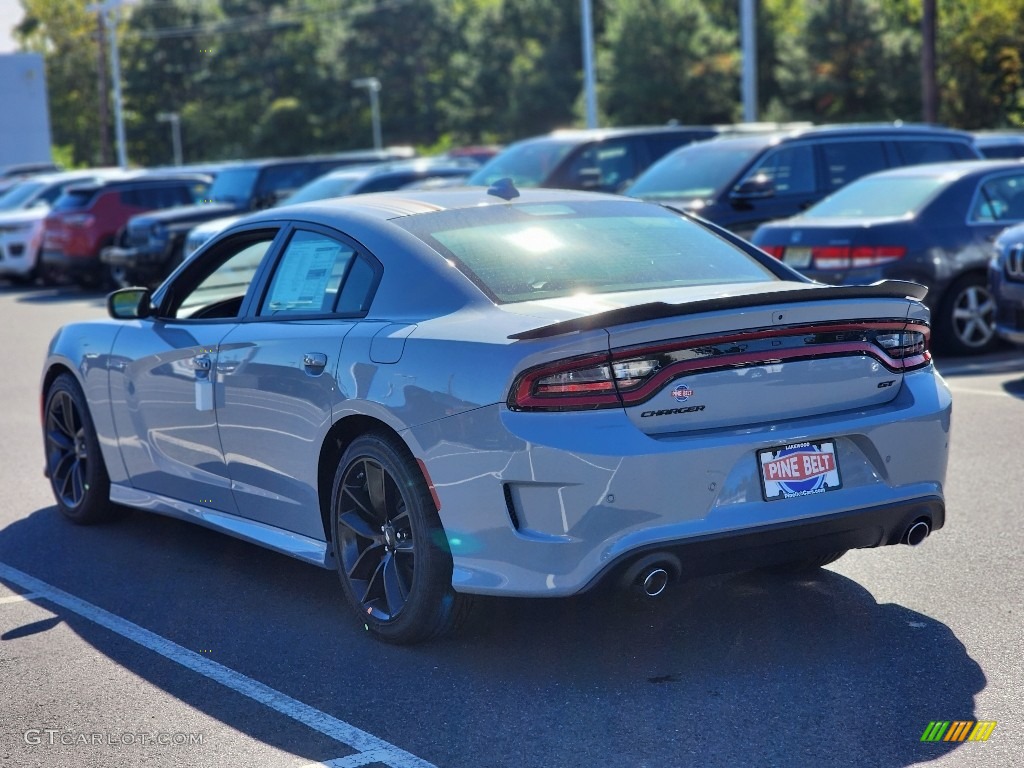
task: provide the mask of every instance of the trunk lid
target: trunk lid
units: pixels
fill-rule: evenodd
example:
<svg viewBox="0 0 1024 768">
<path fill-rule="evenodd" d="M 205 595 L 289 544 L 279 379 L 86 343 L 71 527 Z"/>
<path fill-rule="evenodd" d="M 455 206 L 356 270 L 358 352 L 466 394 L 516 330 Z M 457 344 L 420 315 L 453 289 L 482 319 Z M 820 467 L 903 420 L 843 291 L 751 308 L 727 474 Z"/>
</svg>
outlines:
<svg viewBox="0 0 1024 768">
<path fill-rule="evenodd" d="M 805 285 L 795 290 L 791 283 L 774 292 L 742 293 L 678 305 L 653 303 L 558 323 L 517 336 L 537 339 L 558 332 L 601 326 L 608 334 L 610 370 L 614 371 L 618 402 L 638 429 L 649 435 L 727 428 L 742 428 L 876 406 L 891 401 L 899 391 L 905 370 L 928 364 L 927 335 L 919 286 L 889 281 L 871 286 L 824 287 Z M 546 389 L 572 395 L 594 389 L 594 363 L 592 358 L 577 378 L 589 382 L 572 389 L 576 379 L 561 369 L 538 376 L 537 398 L 521 401 L 529 405 L 542 404 Z M 614 404 L 606 395 L 588 402 L 606 406 Z"/>
</svg>

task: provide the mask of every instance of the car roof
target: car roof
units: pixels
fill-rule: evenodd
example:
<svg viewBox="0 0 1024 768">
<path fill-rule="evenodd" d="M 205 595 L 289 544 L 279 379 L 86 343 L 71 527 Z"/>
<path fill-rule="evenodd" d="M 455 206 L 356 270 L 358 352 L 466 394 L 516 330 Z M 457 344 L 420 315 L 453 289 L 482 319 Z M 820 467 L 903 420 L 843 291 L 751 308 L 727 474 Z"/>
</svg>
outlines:
<svg viewBox="0 0 1024 768">
<path fill-rule="evenodd" d="M 973 134 L 976 144 L 988 146 L 991 145 L 1005 145 L 1024 144 L 1024 132 L 1008 131 L 977 131 Z"/>
<path fill-rule="evenodd" d="M 991 172 L 1005 170 L 1010 171 L 1017 170 L 1024 171 L 1024 159 L 1012 159 L 963 160 L 905 166 L 889 169 L 871 174 L 872 178 L 883 177 L 887 178 L 910 177 L 943 177 L 952 181 L 961 179 L 971 176 L 981 176 Z"/>
<path fill-rule="evenodd" d="M 660 125 L 658 126 L 645 126 L 617 127 L 586 129 L 559 129 L 546 134 L 528 137 L 516 142 L 518 144 L 553 139 L 577 143 L 592 141 L 599 141 L 630 136 L 657 135 L 669 135 L 683 133 L 689 134 L 695 132 L 704 133 L 709 137 L 717 135 L 721 130 L 715 126 L 703 125 Z"/>
<path fill-rule="evenodd" d="M 421 172 L 432 172 L 463 171 L 468 174 L 473 172 L 479 166 L 474 163 L 444 158 L 420 158 L 412 160 L 343 166 L 319 177 L 314 181 L 324 179 L 357 178 L 386 175 L 390 173 Z"/>
<path fill-rule="evenodd" d="M 224 165 L 224 169 L 248 169 L 269 167 L 279 165 L 302 163 L 314 163 L 335 162 L 373 164 L 403 159 L 412 159 L 415 155 L 415 151 L 408 147 L 392 147 L 381 150 L 354 150 L 329 154 L 287 157 L 260 158 L 232 161 Z"/>
<path fill-rule="evenodd" d="M 143 171 L 129 172 L 124 176 L 115 176 L 108 178 L 103 178 L 87 183 L 70 185 L 66 190 L 71 193 L 102 190 L 136 184 L 155 185 L 168 184 L 176 182 L 201 182 L 208 183 L 211 179 L 210 175 L 191 173 L 180 173 L 154 174 Z"/>
<path fill-rule="evenodd" d="M 722 135 L 711 140 L 716 146 L 765 147 L 789 141 L 801 139 L 822 137 L 827 138 L 838 138 L 868 136 L 884 136 L 888 138 L 911 137 L 932 137 L 957 138 L 969 143 L 974 141 L 974 137 L 968 132 L 937 126 L 921 124 L 887 123 L 862 123 L 858 124 L 836 124 L 803 126 L 781 131 L 769 131 L 747 135 Z"/>
<path fill-rule="evenodd" d="M 328 223 L 341 212 L 360 218 L 382 221 L 427 213 L 492 205 L 546 204 L 601 200 L 650 205 L 641 201 L 610 194 L 539 188 L 530 188 L 519 191 L 519 196 L 510 201 L 490 192 L 488 187 L 458 187 L 433 190 L 405 190 L 393 192 L 371 193 L 339 198 L 332 198 L 267 210 L 245 217 L 246 223 L 294 218 L 312 217 Z"/>
</svg>

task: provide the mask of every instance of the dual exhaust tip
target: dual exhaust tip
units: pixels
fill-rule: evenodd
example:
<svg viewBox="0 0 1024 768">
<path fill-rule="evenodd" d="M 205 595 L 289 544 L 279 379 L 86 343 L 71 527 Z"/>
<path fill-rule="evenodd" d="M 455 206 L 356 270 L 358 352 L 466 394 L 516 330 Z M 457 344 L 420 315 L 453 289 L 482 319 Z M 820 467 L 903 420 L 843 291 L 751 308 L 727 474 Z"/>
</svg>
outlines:
<svg viewBox="0 0 1024 768">
<path fill-rule="evenodd" d="M 625 574 L 624 583 L 629 587 L 634 588 L 638 587 L 642 594 L 650 598 L 659 597 L 665 592 L 671 580 L 678 577 L 681 572 L 680 564 L 673 555 L 663 553 L 648 556 L 636 562 Z M 913 547 L 919 546 L 931 534 L 931 521 L 927 518 L 920 518 L 911 524 L 903 533 L 900 542 Z"/>
</svg>

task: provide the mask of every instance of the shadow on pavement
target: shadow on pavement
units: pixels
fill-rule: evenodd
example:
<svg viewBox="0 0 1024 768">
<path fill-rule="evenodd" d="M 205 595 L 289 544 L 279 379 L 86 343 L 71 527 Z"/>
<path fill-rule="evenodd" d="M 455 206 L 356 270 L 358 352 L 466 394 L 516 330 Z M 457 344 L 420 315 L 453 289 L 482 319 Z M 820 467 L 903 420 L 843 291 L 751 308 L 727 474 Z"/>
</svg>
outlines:
<svg viewBox="0 0 1024 768">
<path fill-rule="evenodd" d="M 114 524 L 85 528 L 69 525 L 54 508 L 46 507 L 0 531 L 0 561 L 193 650 L 210 649 L 212 659 L 446 768 L 584 766 L 635 768 L 642 766 L 907 766 L 975 745 L 919 742 L 929 720 L 974 719 L 974 696 L 986 686 L 985 675 L 946 625 L 896 604 L 880 604 L 858 583 L 826 569 L 802 579 L 749 574 L 693 581 L 647 604 L 596 592 L 577 599 L 529 600 L 478 598 L 467 624 L 454 636 L 409 649 L 376 643 L 348 613 L 334 574 L 179 521 L 131 511 Z M 231 728 L 315 762 L 332 756 L 320 735 L 255 713 L 251 703 L 43 599 L 41 603 L 111 660 Z"/>
</svg>

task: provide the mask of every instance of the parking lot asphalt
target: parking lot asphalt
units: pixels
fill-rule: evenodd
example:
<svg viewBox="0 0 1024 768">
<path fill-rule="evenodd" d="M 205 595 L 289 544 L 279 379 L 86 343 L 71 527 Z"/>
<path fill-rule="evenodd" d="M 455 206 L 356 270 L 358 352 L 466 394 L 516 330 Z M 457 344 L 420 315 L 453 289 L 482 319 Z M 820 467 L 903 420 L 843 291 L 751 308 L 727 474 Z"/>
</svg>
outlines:
<svg viewBox="0 0 1024 768">
<path fill-rule="evenodd" d="M 42 473 L 38 381 L 48 338 L 61 323 L 104 313 L 102 297 L 67 292 L 0 288 L 6 366 L 0 381 L 5 438 L 0 513 L 0 766 L 27 766 L 438 766 L 444 768 L 735 766 L 1010 766 L 1019 761 L 1024 683 L 1021 599 L 1024 588 L 1020 437 L 1024 414 L 1024 354 L 1009 349 L 981 358 L 937 361 L 955 395 L 946 526 L 920 546 L 854 551 L 809 579 L 746 574 L 703 579 L 678 586 L 656 602 L 599 594 L 566 600 L 480 600 L 461 633 L 412 649 L 381 645 L 350 619 L 334 574 L 179 521 L 130 511 L 111 524 L 85 528 L 70 525 L 59 516 Z M 985 742 L 921 742 L 930 721 L 996 721 Z"/>
</svg>

